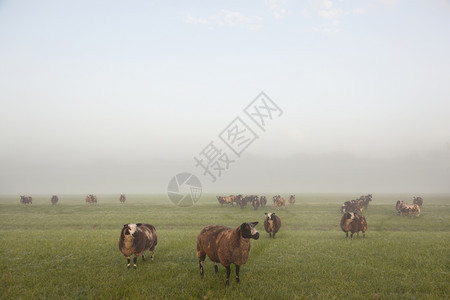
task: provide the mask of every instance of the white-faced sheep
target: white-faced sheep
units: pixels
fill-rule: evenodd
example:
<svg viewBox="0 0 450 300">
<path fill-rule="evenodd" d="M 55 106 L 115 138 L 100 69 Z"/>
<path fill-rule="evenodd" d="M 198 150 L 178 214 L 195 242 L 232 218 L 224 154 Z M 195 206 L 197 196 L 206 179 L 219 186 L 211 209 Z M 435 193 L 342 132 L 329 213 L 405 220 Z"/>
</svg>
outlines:
<svg viewBox="0 0 450 300">
<path fill-rule="evenodd" d="M 255 228 L 258 222 L 254 222 L 252 223 L 242 223 L 241 225 L 234 229 L 222 226 L 211 225 L 202 229 L 197 238 L 197 256 L 199 260 L 200 273 L 203 278 L 204 272 L 204 262 L 207 255 L 214 264 L 215 272 L 218 273 L 218 268 L 217 263 L 221 263 L 226 269 L 226 285 L 229 285 L 230 269 L 230 264 L 235 264 L 236 270 L 236 282 L 240 283 L 239 274 L 240 266 L 246 263 L 250 253 L 250 239 L 259 239 L 259 234 Z"/>
<path fill-rule="evenodd" d="M 274 214 L 276 213 L 265 213 L 266 216 L 264 220 L 264 227 L 267 233 L 269 233 L 269 238 L 275 238 L 275 235 L 279 230 L 281 226 L 281 221 L 279 217 Z"/>
<path fill-rule="evenodd" d="M 127 267 L 130 268 L 130 260 L 132 255 L 134 254 L 134 268 L 136 268 L 137 259 L 141 254 L 144 261 L 145 259 L 145 251 L 149 250 L 151 253 L 151 259 L 153 262 L 155 248 L 157 244 L 157 239 L 156 230 L 153 225 L 147 224 L 138 223 L 136 224 L 126 224 L 123 226 L 119 240 L 119 249 L 122 254 L 127 258 Z"/>
</svg>

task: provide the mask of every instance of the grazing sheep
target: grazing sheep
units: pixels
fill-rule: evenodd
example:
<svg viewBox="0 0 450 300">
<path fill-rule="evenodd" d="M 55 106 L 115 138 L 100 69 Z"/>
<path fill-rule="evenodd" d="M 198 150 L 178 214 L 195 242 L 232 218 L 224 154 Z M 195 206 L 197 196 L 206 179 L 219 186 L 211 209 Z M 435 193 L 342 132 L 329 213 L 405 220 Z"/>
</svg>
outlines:
<svg viewBox="0 0 450 300">
<path fill-rule="evenodd" d="M 121 194 L 119 200 L 121 204 L 124 204 L 126 202 L 126 198 L 125 194 Z"/>
<path fill-rule="evenodd" d="M 346 233 L 346 237 L 348 238 L 348 234 L 349 230 L 351 233 L 351 237 L 352 239 L 354 233 L 357 233 L 358 238 L 359 236 L 359 232 L 360 230 L 363 234 L 363 239 L 365 236 L 365 232 L 367 229 L 367 222 L 364 216 L 360 214 L 352 212 L 347 212 L 342 216 L 340 224 L 342 230 Z"/>
<path fill-rule="evenodd" d="M 420 214 L 420 206 L 416 204 L 408 205 L 406 202 L 402 201 L 397 201 L 396 205 L 396 209 L 399 215 L 409 215 L 416 214 L 418 217 Z"/>
<path fill-rule="evenodd" d="M 157 244 L 157 239 L 156 230 L 153 225 L 147 224 L 138 223 L 136 224 L 126 224 L 123 226 L 119 240 L 119 249 L 122 254 L 127 258 L 127 267 L 130 268 L 130 260 L 132 255 L 134 254 L 134 268 L 136 269 L 137 258 L 141 255 L 145 262 L 145 251 L 148 250 L 151 252 L 151 259 L 153 262 L 155 248 Z"/>
<path fill-rule="evenodd" d="M 363 200 L 359 199 L 355 199 L 353 200 L 347 201 L 342 205 L 340 211 L 342 212 L 340 213 L 352 212 L 357 213 L 361 213 L 363 209 Z"/>
<path fill-rule="evenodd" d="M 239 274 L 240 266 L 245 264 L 249 256 L 251 247 L 250 242 L 251 237 L 255 240 L 259 238 L 259 234 L 255 227 L 259 222 L 253 222 L 251 223 L 242 223 L 241 225 L 234 229 L 222 226 L 212 225 L 202 229 L 197 238 L 197 256 L 199 260 L 200 273 L 203 278 L 204 272 L 204 262 L 207 255 L 214 264 L 215 272 L 218 273 L 218 268 L 217 263 L 221 263 L 226 269 L 226 285 L 229 285 L 230 269 L 230 264 L 235 264 L 236 270 L 236 282 L 240 283 Z"/>
<path fill-rule="evenodd" d="M 20 196 L 20 203 L 23 204 L 32 204 L 32 197 L 30 196 Z"/>
<path fill-rule="evenodd" d="M 279 217 L 274 214 L 276 213 L 265 213 L 266 216 L 264 220 L 264 227 L 267 233 L 269 233 L 269 238 L 275 238 L 275 235 L 279 230 L 281 226 L 281 221 Z"/>
</svg>

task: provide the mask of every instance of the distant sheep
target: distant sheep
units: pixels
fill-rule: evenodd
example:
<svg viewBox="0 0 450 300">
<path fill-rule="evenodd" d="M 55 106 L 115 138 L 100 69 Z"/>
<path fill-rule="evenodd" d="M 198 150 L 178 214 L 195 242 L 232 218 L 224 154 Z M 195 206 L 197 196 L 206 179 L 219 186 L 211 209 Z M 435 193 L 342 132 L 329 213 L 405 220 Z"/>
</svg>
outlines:
<svg viewBox="0 0 450 300">
<path fill-rule="evenodd" d="M 125 194 L 121 194 L 119 200 L 121 204 L 124 204 L 126 202 L 126 198 Z"/>
<path fill-rule="evenodd" d="M 413 204 L 417 204 L 420 208 L 423 204 L 423 198 L 421 197 L 413 197 Z"/>
<path fill-rule="evenodd" d="M 396 206 L 397 213 L 400 215 L 411 215 L 416 214 L 418 217 L 420 214 L 420 206 L 416 204 L 408 205 L 406 202 L 402 201 L 397 201 Z"/>
<path fill-rule="evenodd" d="M 85 199 L 86 203 L 91 204 L 97 204 L 98 199 L 96 195 L 90 194 L 88 195 L 87 195 Z"/>
<path fill-rule="evenodd" d="M 32 204 L 32 197 L 30 196 L 20 196 L 20 203 L 23 204 Z"/>
<path fill-rule="evenodd" d="M 264 227 L 267 233 L 269 233 L 269 238 L 275 238 L 275 235 L 279 230 L 281 226 L 281 221 L 279 217 L 274 214 L 276 213 L 265 213 L 266 216 L 264 220 Z"/>
<path fill-rule="evenodd" d="M 259 222 L 253 222 L 251 223 L 242 223 L 241 225 L 234 229 L 222 226 L 211 225 L 202 229 L 197 238 L 197 255 L 199 262 L 200 273 L 203 278 L 204 272 L 204 262 L 207 255 L 214 264 L 216 274 L 218 271 L 217 263 L 221 263 L 226 269 L 226 285 L 229 285 L 230 272 L 230 265 L 235 263 L 236 271 L 236 282 L 240 283 L 239 274 L 240 266 L 246 263 L 250 253 L 250 239 L 259 239 L 259 234 L 255 227 Z"/>
<path fill-rule="evenodd" d="M 286 207 L 286 202 L 284 198 L 279 195 L 277 195 L 273 197 L 273 202 L 276 208 L 276 210 L 279 210 L 282 206 Z"/>
<path fill-rule="evenodd" d="M 289 198 L 289 202 L 291 205 L 295 204 L 296 200 L 295 195 L 291 195 Z"/>
<path fill-rule="evenodd" d="M 357 213 L 361 213 L 363 209 L 363 200 L 359 199 L 355 199 L 353 200 L 347 201 L 342 205 L 340 211 L 342 212 L 340 213 L 352 212 Z"/>
<path fill-rule="evenodd" d="M 260 202 L 258 198 L 258 196 L 254 196 L 252 200 L 252 205 L 255 211 L 256 210 L 260 207 Z"/>
<path fill-rule="evenodd" d="M 260 199 L 260 203 L 261 207 L 265 207 L 267 203 L 267 199 L 266 196 L 261 196 Z"/>
<path fill-rule="evenodd" d="M 340 225 L 342 230 L 346 233 L 346 237 L 348 238 L 348 232 L 351 232 L 351 239 L 356 232 L 359 237 L 359 231 L 361 231 L 363 235 L 363 239 L 365 237 L 365 233 L 367 229 L 367 223 L 366 218 L 362 215 L 357 213 L 351 212 L 345 212 L 341 219 Z"/>
<path fill-rule="evenodd" d="M 52 205 L 56 205 L 57 204 L 59 200 L 57 195 L 53 195 L 51 199 L 51 201 Z"/>
<path fill-rule="evenodd" d="M 125 224 L 122 229 L 119 240 L 119 249 L 122 254 L 127 258 L 127 267 L 130 268 L 130 263 L 131 257 L 134 253 L 134 267 L 136 270 L 137 264 L 137 259 L 141 254 L 144 261 L 145 261 L 145 251 L 149 250 L 151 253 L 151 259 L 153 262 L 155 248 L 157 244 L 157 239 L 156 230 L 153 225 L 147 224 L 138 223 L 136 224 Z"/>
</svg>

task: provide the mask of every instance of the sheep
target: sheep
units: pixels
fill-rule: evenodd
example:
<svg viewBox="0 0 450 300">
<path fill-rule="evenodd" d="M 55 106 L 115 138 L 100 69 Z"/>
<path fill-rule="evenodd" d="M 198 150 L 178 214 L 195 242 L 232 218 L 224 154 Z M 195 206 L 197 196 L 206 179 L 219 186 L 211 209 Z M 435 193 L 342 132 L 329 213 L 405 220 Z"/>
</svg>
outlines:
<svg viewBox="0 0 450 300">
<path fill-rule="evenodd" d="M 366 218 L 362 215 L 357 213 L 351 212 L 347 212 L 342 216 L 340 224 L 341 228 L 346 234 L 346 238 L 348 238 L 348 234 L 349 230 L 351 233 L 351 238 L 353 238 L 353 234 L 356 233 L 359 238 L 359 231 L 362 231 L 363 235 L 363 238 L 365 238 L 365 232 L 367 229 L 367 223 Z"/>
<path fill-rule="evenodd" d="M 253 222 L 251 223 L 242 223 L 241 225 L 234 229 L 222 226 L 212 225 L 206 227 L 202 229 L 197 238 L 197 256 L 199 260 L 200 275 L 203 279 L 204 271 L 204 262 L 207 254 L 210 260 L 214 262 L 214 267 L 216 274 L 218 271 L 217 263 L 221 263 L 226 269 L 226 281 L 225 285 L 229 286 L 230 270 L 230 265 L 235 263 L 236 273 L 236 283 L 240 282 L 239 274 L 240 266 L 246 263 L 249 256 L 251 247 L 250 242 L 252 238 L 256 240 L 259 238 L 259 234 L 255 227 L 259 222 Z"/>
<path fill-rule="evenodd" d="M 52 205 L 56 205 L 58 203 L 59 199 L 57 195 L 53 195 L 51 198 L 51 201 Z"/>
<path fill-rule="evenodd" d="M 397 201 L 396 205 L 396 209 L 398 213 L 398 215 L 411 215 L 416 214 L 418 217 L 420 214 L 420 206 L 417 204 L 408 205 L 406 202 L 402 201 Z"/>
<path fill-rule="evenodd" d="M 265 213 L 266 216 L 264 220 L 264 227 L 267 233 L 269 233 L 269 238 L 275 238 L 275 235 L 279 230 L 281 226 L 281 221 L 279 217 L 274 214 L 276 213 Z"/>
<path fill-rule="evenodd" d="M 122 254 L 127 258 L 127 268 L 130 268 L 130 263 L 131 255 L 135 254 L 134 255 L 134 267 L 136 270 L 137 264 L 137 259 L 141 254 L 144 261 L 145 261 L 145 251 L 148 250 L 151 252 L 151 259 L 153 262 L 155 248 L 157 244 L 157 239 L 156 230 L 153 225 L 147 224 L 138 223 L 136 224 L 125 224 L 122 229 L 119 240 L 119 249 Z"/>
<path fill-rule="evenodd" d="M 420 208 L 423 204 L 423 198 L 421 197 L 415 197 L 414 195 L 413 200 L 413 204 L 417 204 Z"/>
<path fill-rule="evenodd" d="M 261 195 L 260 200 L 261 207 L 265 207 L 267 203 L 267 199 L 266 196 L 262 196 Z"/>
<path fill-rule="evenodd" d="M 260 207 L 260 202 L 258 198 L 258 196 L 253 196 L 252 203 L 252 205 L 255 211 L 256 210 Z"/>
</svg>

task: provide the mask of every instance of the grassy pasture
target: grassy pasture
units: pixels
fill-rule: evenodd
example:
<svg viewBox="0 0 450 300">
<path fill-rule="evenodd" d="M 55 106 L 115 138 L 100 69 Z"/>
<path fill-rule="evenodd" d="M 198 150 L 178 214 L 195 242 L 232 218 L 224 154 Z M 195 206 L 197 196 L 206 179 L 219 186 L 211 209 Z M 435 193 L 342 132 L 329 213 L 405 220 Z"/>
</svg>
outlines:
<svg viewBox="0 0 450 300">
<path fill-rule="evenodd" d="M 83 195 L 59 195 L 60 201 L 55 207 L 50 204 L 50 196 L 33 196 L 33 205 L 20 205 L 18 196 L 0 196 L 0 299 L 7 299 L 275 299 L 449 299 L 450 292 L 450 195 L 423 195 L 424 203 L 420 217 L 397 217 L 394 206 L 397 199 L 412 202 L 412 195 L 376 195 L 368 210 L 364 212 L 368 222 L 367 238 L 346 239 L 339 226 L 341 203 L 359 195 L 297 194 L 297 203 L 278 212 L 283 225 L 275 240 L 269 240 L 262 226 L 265 211 L 274 211 L 272 204 L 255 212 L 252 208 L 220 207 L 213 195 L 206 195 L 193 207 L 182 208 L 170 205 L 165 195 L 127 195 L 127 204 L 119 205 L 119 195 L 98 195 L 99 205 L 85 205 Z M 241 282 L 238 286 L 232 279 L 229 287 L 225 289 L 225 268 L 219 267 L 219 274 L 214 274 L 213 264 L 207 259 L 204 279 L 200 278 L 196 253 L 196 236 L 203 226 L 214 224 L 236 227 L 244 221 L 259 221 L 260 240 L 252 241 L 252 252 L 246 265 L 241 267 Z M 127 270 L 125 258 L 120 254 L 117 244 L 122 225 L 130 222 L 149 222 L 157 228 L 159 242 L 153 262 L 139 260 L 137 270 Z"/>
</svg>

